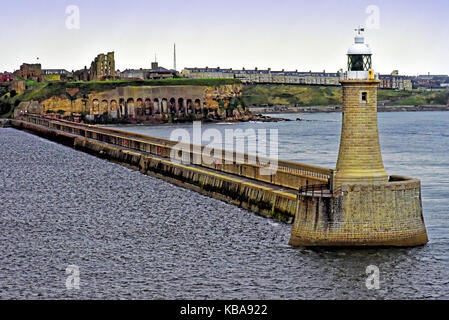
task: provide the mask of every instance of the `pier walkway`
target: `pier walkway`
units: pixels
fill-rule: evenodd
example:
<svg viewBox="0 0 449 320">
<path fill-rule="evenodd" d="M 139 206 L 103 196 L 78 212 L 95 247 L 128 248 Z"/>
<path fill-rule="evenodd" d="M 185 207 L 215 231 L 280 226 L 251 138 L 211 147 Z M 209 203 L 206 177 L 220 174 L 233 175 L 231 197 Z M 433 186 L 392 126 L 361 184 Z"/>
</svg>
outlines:
<svg viewBox="0 0 449 320">
<path fill-rule="evenodd" d="M 143 172 L 220 199 L 225 200 L 265 215 L 271 216 L 292 223 L 296 208 L 296 198 L 299 193 L 326 196 L 331 196 L 333 170 L 316 166 L 286 161 L 277 160 L 277 169 L 270 175 L 259 174 L 261 169 L 267 170 L 266 164 L 274 159 L 258 159 L 257 163 L 253 163 L 248 155 L 234 152 L 230 159 L 230 153 L 222 152 L 222 156 L 203 156 L 204 147 L 190 144 L 180 144 L 175 141 L 108 128 L 45 118 L 31 115 L 27 115 L 11 122 L 13 127 L 22 129 L 113 161 L 132 166 Z M 171 161 L 171 154 L 183 151 L 182 163 Z"/>
</svg>

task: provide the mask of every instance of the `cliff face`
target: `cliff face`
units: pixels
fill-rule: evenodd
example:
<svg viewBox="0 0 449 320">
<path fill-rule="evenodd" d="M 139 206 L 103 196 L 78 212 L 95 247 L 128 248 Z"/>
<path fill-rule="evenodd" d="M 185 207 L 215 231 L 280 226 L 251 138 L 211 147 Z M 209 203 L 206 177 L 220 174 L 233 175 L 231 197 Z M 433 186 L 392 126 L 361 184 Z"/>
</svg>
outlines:
<svg viewBox="0 0 449 320">
<path fill-rule="evenodd" d="M 98 122 L 115 122 L 124 121 L 135 122 L 181 120 L 210 119 L 225 119 L 231 117 L 237 118 L 251 113 L 241 104 L 242 84 L 225 84 L 217 86 L 194 86 L 188 85 L 166 86 L 135 86 L 117 87 L 108 91 L 83 93 L 76 88 L 67 88 L 65 94 L 55 95 L 40 101 L 22 102 L 14 113 L 17 115 L 24 112 L 44 114 L 57 112 L 68 117 L 78 113 L 89 121 Z"/>
</svg>

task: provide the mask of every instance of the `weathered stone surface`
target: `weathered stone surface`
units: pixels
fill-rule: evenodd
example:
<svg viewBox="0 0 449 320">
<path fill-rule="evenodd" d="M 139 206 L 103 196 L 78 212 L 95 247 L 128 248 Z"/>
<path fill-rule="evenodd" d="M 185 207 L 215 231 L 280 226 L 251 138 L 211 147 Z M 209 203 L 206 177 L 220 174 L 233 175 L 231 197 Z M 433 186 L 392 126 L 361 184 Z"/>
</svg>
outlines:
<svg viewBox="0 0 449 320">
<path fill-rule="evenodd" d="M 81 96 L 78 89 L 67 89 L 65 95 L 51 97 L 41 102 L 42 113 L 55 112 L 63 112 L 67 115 L 77 113 L 94 116 L 92 119 L 103 116 L 102 122 L 112 119 L 119 119 L 137 122 L 167 122 L 172 117 L 190 120 L 207 118 L 212 119 L 223 119 L 229 118 L 243 119 L 242 114 L 250 114 L 241 105 L 233 106 L 228 115 L 225 109 L 230 107 L 230 101 L 241 96 L 242 85 L 238 84 L 222 85 L 217 87 L 197 86 L 140 86 L 118 87 L 112 90 L 101 92 L 92 92 L 86 96 Z"/>
<path fill-rule="evenodd" d="M 300 196 L 297 202 L 297 211 L 290 241 L 290 245 L 299 246 L 410 246 L 423 245 L 428 242 L 427 233 L 422 212 L 421 189 L 419 180 L 403 177 L 397 177 L 396 181 L 372 184 L 343 184 L 342 192 L 329 198 Z"/>
<path fill-rule="evenodd" d="M 370 80 L 349 80 L 342 81 L 343 93 L 343 120 L 339 154 L 335 179 L 336 185 L 340 185 L 345 182 L 372 182 L 381 181 L 386 182 L 388 177 L 383 164 L 378 134 L 377 103 L 377 91 L 378 81 Z M 366 99 L 364 102 L 361 94 L 366 94 Z"/>
<path fill-rule="evenodd" d="M 18 117 L 25 114 L 41 114 L 42 112 L 42 108 L 41 104 L 37 101 L 31 101 L 25 102 L 21 102 L 18 107 L 14 110 L 14 117 Z"/>
<path fill-rule="evenodd" d="M 428 240 L 422 210 L 421 189 L 420 182 L 414 179 L 401 177 L 389 177 L 384 169 L 378 136 L 377 103 L 377 88 L 379 81 L 373 80 L 346 80 L 341 82 L 343 87 L 343 118 L 339 157 L 330 196 L 315 196 L 307 194 L 298 196 L 296 215 L 290 241 L 292 246 L 414 246 L 427 244 Z"/>
</svg>

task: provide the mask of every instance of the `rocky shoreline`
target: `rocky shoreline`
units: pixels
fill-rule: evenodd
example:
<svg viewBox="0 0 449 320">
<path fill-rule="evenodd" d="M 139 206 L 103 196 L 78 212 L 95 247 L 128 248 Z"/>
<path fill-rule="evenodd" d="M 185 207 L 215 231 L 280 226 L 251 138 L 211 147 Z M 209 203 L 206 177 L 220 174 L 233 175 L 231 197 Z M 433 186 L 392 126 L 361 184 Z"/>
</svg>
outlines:
<svg viewBox="0 0 449 320">
<path fill-rule="evenodd" d="M 258 107 L 252 106 L 254 107 L 249 107 L 249 110 L 254 113 L 263 114 L 276 114 L 283 113 L 287 114 L 304 113 L 333 113 L 342 111 L 342 106 L 310 106 L 304 107 L 288 106 Z M 412 106 L 398 106 L 378 105 L 378 112 L 411 112 L 434 111 L 449 111 L 449 105 L 434 105 Z"/>
<path fill-rule="evenodd" d="M 209 118 L 197 119 L 193 118 L 189 119 L 184 118 L 180 119 L 169 120 L 163 117 L 155 117 L 145 121 L 127 120 L 112 121 L 110 119 L 103 121 L 97 119 L 94 121 L 89 121 L 85 119 L 81 121 L 77 121 L 73 119 L 67 119 L 75 122 L 82 122 L 87 124 L 106 125 L 140 125 L 146 126 L 157 125 L 167 125 L 174 124 L 191 123 L 195 121 L 200 121 L 203 123 L 232 123 L 255 122 L 275 122 L 292 121 L 291 119 L 281 118 L 277 117 L 275 118 L 261 114 L 246 114 L 246 115 L 230 117 L 220 118 Z M 55 119 L 54 117 L 50 117 L 51 119 Z"/>
</svg>

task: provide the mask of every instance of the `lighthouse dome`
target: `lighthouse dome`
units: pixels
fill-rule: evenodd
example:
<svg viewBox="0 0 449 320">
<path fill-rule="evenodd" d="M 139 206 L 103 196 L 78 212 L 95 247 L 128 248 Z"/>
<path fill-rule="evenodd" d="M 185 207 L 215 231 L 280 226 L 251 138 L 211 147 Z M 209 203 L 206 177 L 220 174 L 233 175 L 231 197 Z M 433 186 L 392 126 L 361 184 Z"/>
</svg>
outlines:
<svg viewBox="0 0 449 320">
<path fill-rule="evenodd" d="M 370 48 L 367 44 L 363 43 L 354 43 L 349 49 L 347 54 L 350 55 L 371 55 L 372 53 L 371 49 Z"/>
<path fill-rule="evenodd" d="M 359 28 L 355 30 L 356 32 L 354 43 L 349 49 L 348 51 L 348 55 L 371 55 L 372 53 L 371 49 L 370 49 L 369 45 L 365 44 L 365 39 L 362 33 L 366 30 L 363 28 Z"/>
</svg>

